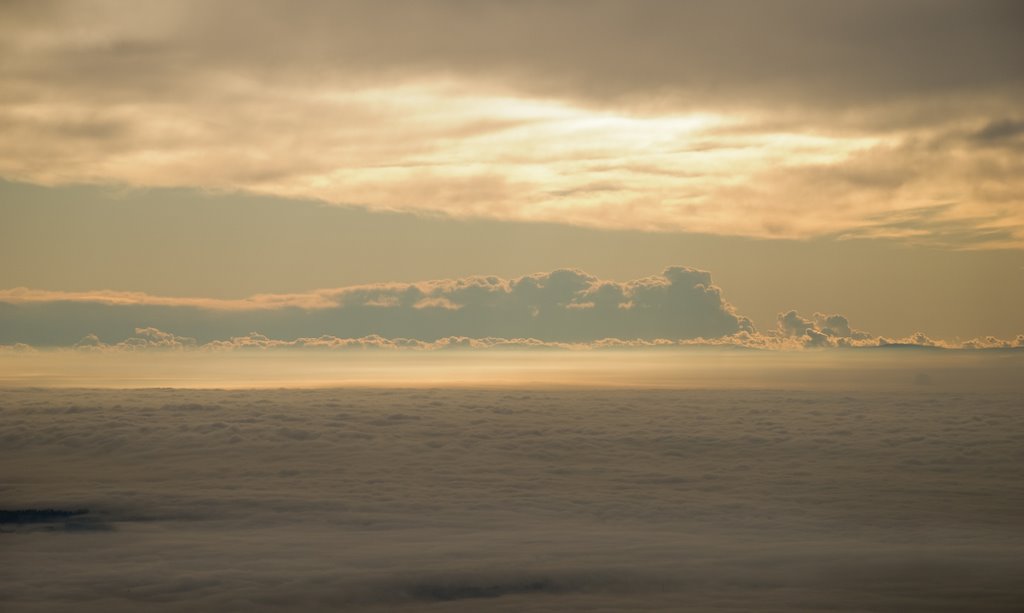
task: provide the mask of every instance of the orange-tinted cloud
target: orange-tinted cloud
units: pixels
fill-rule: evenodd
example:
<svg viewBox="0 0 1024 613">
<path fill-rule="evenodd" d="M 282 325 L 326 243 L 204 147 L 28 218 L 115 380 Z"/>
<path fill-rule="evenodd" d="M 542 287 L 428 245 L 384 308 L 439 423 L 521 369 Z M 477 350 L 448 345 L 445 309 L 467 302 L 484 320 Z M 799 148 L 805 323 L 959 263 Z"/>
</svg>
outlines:
<svg viewBox="0 0 1024 613">
<path fill-rule="evenodd" d="M 247 3 L 7 3 L 0 10 L 0 51 L 8 60 L 0 70 L 0 177 L 44 184 L 77 182 L 240 190 L 371 207 L 602 227 L 767 237 L 882 236 L 970 248 L 1024 246 L 1020 114 L 1021 7 L 1015 2 L 751 2 L 521 2 L 435 0 L 430 2 L 311 2 L 298 12 L 287 2 Z"/>
</svg>

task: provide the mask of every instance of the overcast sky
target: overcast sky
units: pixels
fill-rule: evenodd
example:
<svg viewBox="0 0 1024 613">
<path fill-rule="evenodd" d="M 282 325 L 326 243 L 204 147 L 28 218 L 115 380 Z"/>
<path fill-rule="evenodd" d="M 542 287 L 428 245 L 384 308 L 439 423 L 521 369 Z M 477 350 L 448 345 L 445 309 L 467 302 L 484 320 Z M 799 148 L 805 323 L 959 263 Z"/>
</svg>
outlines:
<svg viewBox="0 0 1024 613">
<path fill-rule="evenodd" d="M 778 312 L 841 313 L 878 335 L 908 336 L 918 331 L 947 340 L 1024 333 L 1024 5 L 1018 2 L 604 1 L 526 2 L 435 0 L 427 2 L 4 2 L 0 12 L 0 288 L 59 292 L 141 292 L 151 296 L 232 299 L 354 286 L 496 275 L 506 281 L 567 268 L 597 280 L 625 285 L 676 265 L 710 271 L 728 310 L 758 332 L 775 331 Z M 644 333 L 606 315 L 587 323 L 586 337 L 727 335 L 745 327 L 647 323 Z M 476 327 L 454 312 L 458 325 L 416 332 L 425 340 Z M 403 327 L 388 319 L 358 332 L 376 333 Z"/>
</svg>

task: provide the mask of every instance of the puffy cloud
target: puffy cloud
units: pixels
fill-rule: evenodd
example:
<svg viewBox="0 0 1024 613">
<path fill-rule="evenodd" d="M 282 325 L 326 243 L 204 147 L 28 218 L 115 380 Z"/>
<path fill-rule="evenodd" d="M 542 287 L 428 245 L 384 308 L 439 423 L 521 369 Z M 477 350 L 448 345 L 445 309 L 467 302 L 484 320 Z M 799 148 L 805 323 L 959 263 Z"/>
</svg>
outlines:
<svg viewBox="0 0 1024 613">
<path fill-rule="evenodd" d="M 794 309 L 790 311 L 779 315 L 777 325 L 778 329 L 783 336 L 800 336 L 806 333 L 807 330 L 814 330 L 815 326 L 813 321 L 801 317 Z"/>
<path fill-rule="evenodd" d="M 851 327 L 848 318 L 839 314 L 815 313 L 809 320 L 794 310 L 778 314 L 777 327 L 773 335 L 748 335 L 741 343 L 747 346 L 759 346 L 767 348 L 778 348 L 871 347 L 899 347 L 904 346 L 951 349 L 1009 349 L 1024 347 L 1024 335 L 1019 335 L 1014 339 L 1001 339 L 991 336 L 981 339 L 973 339 L 961 342 L 952 342 L 933 339 L 923 332 L 918 331 L 906 337 L 892 338 L 877 336 Z"/>
<path fill-rule="evenodd" d="M 846 315 L 816 312 L 808 318 L 793 310 L 778 315 L 775 330 L 760 332 L 725 299 L 707 271 L 673 265 L 658 275 L 622 282 L 601 279 L 578 270 L 564 269 L 507 279 L 491 275 L 410 283 L 389 283 L 316 290 L 308 293 L 259 295 L 237 300 L 163 297 L 131 292 L 57 292 L 19 288 L 0 292 L 0 347 L 7 351 L 29 351 L 36 347 L 67 347 L 87 351 L 181 350 L 226 351 L 276 349 L 347 350 L 536 349 L 582 350 L 717 347 L 776 350 L 908 346 L 955 349 L 1014 349 L 1024 347 L 1024 334 L 1008 340 L 991 336 L 963 341 L 936 340 L 921 332 L 898 338 L 879 337 L 853 327 Z"/>
<path fill-rule="evenodd" d="M 828 315 L 817 313 L 815 315 L 818 327 L 825 333 L 831 336 L 847 338 L 851 336 L 854 332 L 850 328 L 848 319 L 844 316 L 838 314 Z"/>
<path fill-rule="evenodd" d="M 967 349 L 1012 349 L 1024 347 L 1024 334 L 1010 340 L 991 337 L 952 342 L 932 339 L 922 332 L 899 338 L 879 337 L 853 327 L 846 315 L 815 312 L 809 319 L 792 310 L 778 315 L 776 329 L 760 333 L 723 298 L 708 272 L 674 265 L 659 275 L 622 282 L 606 281 L 577 270 L 564 269 L 509 279 L 485 276 L 411 283 L 378 284 L 319 290 L 299 294 L 259 295 L 237 300 L 173 298 L 121 292 L 53 292 L 20 288 L 0 292 L 0 348 L 6 351 L 29 351 L 36 347 L 56 346 L 88 351 L 180 350 L 228 351 L 277 349 L 348 350 L 548 349 L 565 350 L 656 349 L 691 347 L 724 347 L 773 350 L 906 346 Z"/>
<path fill-rule="evenodd" d="M 555 342 L 584 343 L 604 338 L 641 339 L 719 337 L 753 329 L 751 322 L 725 301 L 708 272 L 675 266 L 658 275 L 620 283 L 600 279 L 577 270 L 559 270 L 516 278 L 474 277 L 409 284 L 381 284 L 322 290 L 304 294 L 255 296 L 241 300 L 215 300 L 155 297 L 142 294 L 102 292 L 72 293 L 18 289 L 0 292 L 0 342 L 23 342 L 36 345 L 95 345 L 100 337 L 144 348 L 172 348 L 230 338 L 250 338 L 246 342 L 258 345 L 261 338 L 245 336 L 253 329 L 272 338 L 360 338 L 372 335 L 432 342 L 449 337 L 522 339 L 529 338 Z M 163 333 L 169 330 L 188 338 Z"/>
<path fill-rule="evenodd" d="M 843 345 L 848 345 L 863 341 L 869 341 L 873 338 L 869 333 L 851 328 L 849 321 L 844 315 L 835 314 L 814 313 L 812 319 L 807 319 L 799 315 L 794 309 L 778 315 L 777 322 L 777 336 L 784 338 L 800 338 L 807 347 L 817 347 Z"/>
<path fill-rule="evenodd" d="M 1000 339 L 993 336 L 989 336 L 982 338 L 972 339 L 963 343 L 962 346 L 966 348 L 987 349 L 999 349 L 1020 348 L 1024 347 L 1024 333 L 1013 339 Z"/>
<path fill-rule="evenodd" d="M 948 345 L 941 341 L 937 341 L 932 339 L 922 332 L 918 331 L 908 337 L 900 339 L 890 339 L 881 337 L 876 341 L 879 347 L 904 345 L 922 347 L 945 347 Z"/>
<path fill-rule="evenodd" d="M 196 343 L 195 339 L 188 337 L 182 337 L 151 327 L 136 328 L 134 336 L 119 344 L 125 348 L 134 349 L 171 349 L 178 350 L 195 347 Z"/>
<path fill-rule="evenodd" d="M 105 343 L 99 336 L 93 333 L 87 334 L 72 345 L 73 349 L 84 351 L 96 351 L 117 350 L 130 351 L 153 350 L 179 350 L 198 348 L 195 338 L 183 337 L 151 327 L 144 328 L 135 328 L 134 335 L 119 342 L 112 344 Z"/>
</svg>

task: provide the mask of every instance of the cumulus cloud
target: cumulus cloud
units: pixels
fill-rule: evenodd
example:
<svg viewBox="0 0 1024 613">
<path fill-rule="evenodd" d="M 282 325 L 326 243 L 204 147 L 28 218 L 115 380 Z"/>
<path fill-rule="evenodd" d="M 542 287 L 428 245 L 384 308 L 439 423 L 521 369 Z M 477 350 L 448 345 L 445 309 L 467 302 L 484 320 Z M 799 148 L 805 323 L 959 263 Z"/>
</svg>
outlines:
<svg viewBox="0 0 1024 613">
<path fill-rule="evenodd" d="M 983 338 L 972 339 L 964 342 L 962 346 L 966 348 L 986 349 L 991 348 L 997 349 L 1020 348 L 1024 348 L 1024 334 L 1020 334 L 1013 339 L 1002 339 L 992 336 L 987 336 Z"/>
<path fill-rule="evenodd" d="M 811 318 L 804 318 L 796 310 L 778 314 L 776 330 L 770 335 L 746 335 L 743 345 L 782 348 L 869 347 L 891 347 L 906 346 L 949 349 L 1011 349 L 1024 347 L 1024 335 L 1019 335 L 1012 339 L 1001 339 L 991 336 L 963 341 L 950 341 L 934 339 L 919 331 L 905 337 L 891 338 L 876 336 L 864 331 L 852 328 L 847 317 L 839 314 L 814 313 Z"/>
<path fill-rule="evenodd" d="M 411 283 L 390 283 L 317 290 L 309 293 L 257 295 L 239 300 L 164 297 L 132 292 L 58 292 L 21 288 L 0 291 L 0 347 L 7 351 L 31 351 L 38 347 L 67 347 L 87 351 L 188 350 L 220 351 L 281 349 L 340 350 L 552 349 L 561 350 L 658 349 L 692 347 L 724 347 L 773 350 L 911 346 L 951 349 L 1013 349 L 1024 347 L 1024 334 L 1008 340 L 991 336 L 963 341 L 937 340 L 919 331 L 904 337 L 886 338 L 855 328 L 844 314 L 815 312 L 808 318 L 793 310 L 778 315 L 775 329 L 760 332 L 725 299 L 708 272 L 674 265 L 659 275 L 622 282 L 603 280 L 578 270 L 563 269 L 510 279 L 482 276 Z"/>
<path fill-rule="evenodd" d="M 169 298 L 110 292 L 67 293 L 19 289 L 0 292 L 0 342 L 46 345 L 94 344 L 100 338 L 144 348 L 177 347 L 187 342 L 205 343 L 228 338 L 245 338 L 252 330 L 277 339 L 314 338 L 358 338 L 374 335 L 430 342 L 449 337 L 524 339 L 576 343 L 608 338 L 641 339 L 719 337 L 753 329 L 751 322 L 727 303 L 707 272 L 676 265 L 655 276 L 624 282 L 605 281 L 577 270 L 566 269 L 514 278 L 474 277 L 409 284 L 392 283 L 323 290 L 303 294 L 254 296 L 243 300 L 216 300 Z"/>
<path fill-rule="evenodd" d="M 794 309 L 785 313 L 779 313 L 777 320 L 777 335 L 782 338 L 797 338 L 802 339 L 805 345 L 811 347 L 863 344 L 874 340 L 871 334 L 860 330 L 852 329 L 848 319 L 840 314 L 834 314 L 814 313 L 811 319 L 807 319 L 799 315 Z"/>
<path fill-rule="evenodd" d="M 102 341 L 96 334 L 90 333 L 76 342 L 72 347 L 79 350 L 110 350 L 110 349 L 131 351 L 152 350 L 177 350 L 192 349 L 198 346 L 194 338 L 183 337 L 151 327 L 135 328 L 134 335 L 114 344 L 108 344 Z"/>
<path fill-rule="evenodd" d="M 794 310 L 778 314 L 775 338 L 782 343 L 796 343 L 803 347 L 814 348 L 849 346 L 871 346 L 879 344 L 879 339 L 873 337 L 868 333 L 851 328 L 847 318 L 839 314 L 814 313 L 810 319 L 804 317 Z"/>
</svg>

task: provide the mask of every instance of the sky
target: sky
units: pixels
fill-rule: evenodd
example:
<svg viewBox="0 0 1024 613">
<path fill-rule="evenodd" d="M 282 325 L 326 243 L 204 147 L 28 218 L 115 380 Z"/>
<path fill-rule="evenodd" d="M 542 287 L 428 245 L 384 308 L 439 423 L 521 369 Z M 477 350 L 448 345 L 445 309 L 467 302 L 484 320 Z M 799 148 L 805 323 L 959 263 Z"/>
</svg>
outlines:
<svg viewBox="0 0 1024 613">
<path fill-rule="evenodd" d="M 1024 354 L 1024 1 L 999 0 L 0 0 L 0 468 L 0 600 L 8 611 L 550 611 L 811 610 L 854 611 L 1021 610 Z"/>
<path fill-rule="evenodd" d="M 293 346 L 489 347 L 705 344 L 781 349 L 907 344 L 963 348 L 1024 346 L 1024 40 L 1020 2 L 603 1 L 517 2 L 447 0 L 378 2 L 113 2 L 75 2 L 3 2 L 0 9 L 0 345 L 7 351 L 73 347 L 92 350 Z"/>
</svg>

